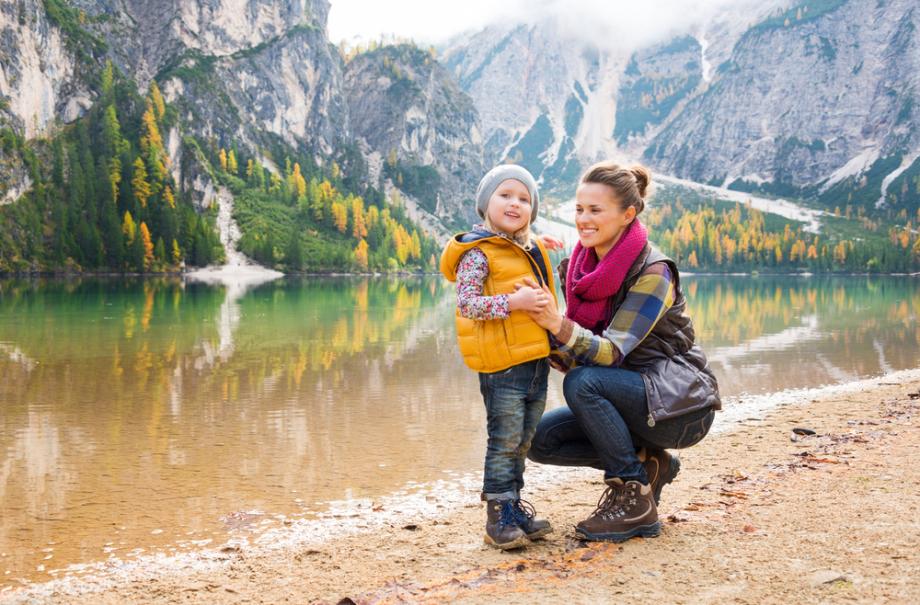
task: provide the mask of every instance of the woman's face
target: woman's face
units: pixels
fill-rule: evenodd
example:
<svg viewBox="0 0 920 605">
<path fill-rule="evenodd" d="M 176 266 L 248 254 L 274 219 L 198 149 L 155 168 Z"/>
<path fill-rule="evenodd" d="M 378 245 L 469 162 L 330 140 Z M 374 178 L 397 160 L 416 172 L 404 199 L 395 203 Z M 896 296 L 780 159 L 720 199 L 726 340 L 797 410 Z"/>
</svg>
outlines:
<svg viewBox="0 0 920 605">
<path fill-rule="evenodd" d="M 603 258 L 619 239 L 636 214 L 634 206 L 623 210 L 613 191 L 609 186 L 598 183 L 584 183 L 578 186 L 576 194 L 576 215 L 575 220 L 580 242 L 584 248 L 594 248 L 598 258 Z"/>
</svg>

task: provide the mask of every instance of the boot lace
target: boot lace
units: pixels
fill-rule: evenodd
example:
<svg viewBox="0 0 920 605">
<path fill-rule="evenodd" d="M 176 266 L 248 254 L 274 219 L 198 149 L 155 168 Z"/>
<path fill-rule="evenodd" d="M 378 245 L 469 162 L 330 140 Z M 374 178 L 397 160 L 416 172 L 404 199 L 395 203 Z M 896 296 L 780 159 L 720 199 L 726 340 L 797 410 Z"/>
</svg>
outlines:
<svg viewBox="0 0 920 605">
<path fill-rule="evenodd" d="M 601 496 L 593 513 L 594 516 L 599 516 L 606 519 L 612 519 L 624 515 L 628 507 L 636 503 L 635 492 L 634 486 L 621 485 L 623 486 L 610 485 Z"/>
<path fill-rule="evenodd" d="M 514 500 L 507 500 L 502 502 L 499 522 L 501 526 L 514 526 L 518 525 L 518 514 Z"/>
<path fill-rule="evenodd" d="M 532 504 L 525 500 L 517 499 L 512 502 L 517 522 L 521 525 L 526 525 L 534 519 L 536 515 L 536 511 Z"/>
</svg>

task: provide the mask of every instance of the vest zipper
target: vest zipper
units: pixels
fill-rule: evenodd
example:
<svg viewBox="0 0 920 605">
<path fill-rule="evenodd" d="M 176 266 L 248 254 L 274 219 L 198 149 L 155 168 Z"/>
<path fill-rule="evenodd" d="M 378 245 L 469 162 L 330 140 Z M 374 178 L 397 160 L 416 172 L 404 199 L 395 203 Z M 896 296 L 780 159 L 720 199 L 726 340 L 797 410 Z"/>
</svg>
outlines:
<svg viewBox="0 0 920 605">
<path fill-rule="evenodd" d="M 649 427 L 653 427 L 657 424 L 656 423 L 651 413 L 649 413 L 648 417 L 647 424 Z"/>
</svg>

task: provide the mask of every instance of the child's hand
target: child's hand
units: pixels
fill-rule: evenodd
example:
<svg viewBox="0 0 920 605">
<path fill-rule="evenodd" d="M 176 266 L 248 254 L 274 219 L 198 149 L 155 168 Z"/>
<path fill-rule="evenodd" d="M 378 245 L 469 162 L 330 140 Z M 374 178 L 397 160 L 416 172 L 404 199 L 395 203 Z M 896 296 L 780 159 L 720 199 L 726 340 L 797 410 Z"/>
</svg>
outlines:
<svg viewBox="0 0 920 605">
<path fill-rule="evenodd" d="M 546 304 L 539 309 L 527 312 L 537 324 L 546 329 L 552 334 L 558 334 L 562 326 L 563 320 L 563 316 L 559 311 L 554 297 L 545 284 L 542 288 L 542 290 L 546 296 Z M 535 281 L 530 278 L 525 278 L 522 287 L 537 288 L 541 287 Z"/>
<path fill-rule="evenodd" d="M 517 290 L 508 296 L 509 308 L 512 311 L 519 310 L 529 312 L 537 312 L 543 309 L 548 303 L 549 295 L 543 290 L 527 286 L 517 285 Z"/>
<path fill-rule="evenodd" d="M 549 250 L 560 250 L 564 248 L 564 242 L 553 236 L 548 234 L 541 234 L 539 237 L 544 246 Z"/>
</svg>

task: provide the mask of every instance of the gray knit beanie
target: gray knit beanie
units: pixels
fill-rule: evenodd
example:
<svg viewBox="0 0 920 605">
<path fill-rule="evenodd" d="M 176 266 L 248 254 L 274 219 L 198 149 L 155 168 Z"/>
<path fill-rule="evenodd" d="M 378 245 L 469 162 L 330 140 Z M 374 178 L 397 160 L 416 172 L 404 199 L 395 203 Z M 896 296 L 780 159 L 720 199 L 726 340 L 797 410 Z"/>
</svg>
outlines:
<svg viewBox="0 0 920 605">
<path fill-rule="evenodd" d="M 501 183 L 509 179 L 514 179 L 524 184 L 530 194 L 532 210 L 530 221 L 532 224 L 537 217 L 539 202 L 539 193 L 535 179 L 526 169 L 518 165 L 510 164 L 502 164 L 491 169 L 482 179 L 477 188 L 476 195 L 477 211 L 480 217 L 484 219 L 490 198 Z"/>
</svg>

